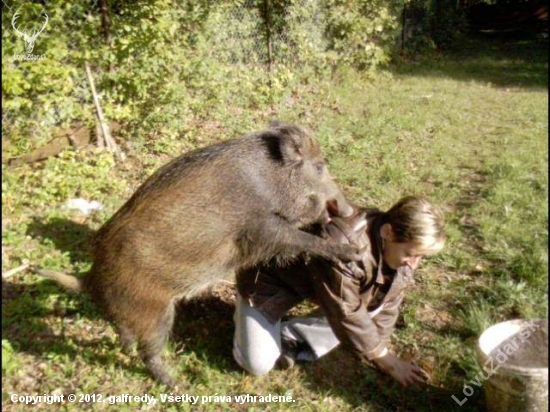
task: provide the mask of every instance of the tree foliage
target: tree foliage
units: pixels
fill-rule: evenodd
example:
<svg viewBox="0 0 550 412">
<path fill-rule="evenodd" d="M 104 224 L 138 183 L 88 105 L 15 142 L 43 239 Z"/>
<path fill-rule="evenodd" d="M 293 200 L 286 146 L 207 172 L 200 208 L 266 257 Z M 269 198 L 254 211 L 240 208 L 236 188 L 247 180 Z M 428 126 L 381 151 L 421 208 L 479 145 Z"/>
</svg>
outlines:
<svg viewBox="0 0 550 412">
<path fill-rule="evenodd" d="M 125 124 L 126 139 L 131 140 L 154 131 L 179 136 L 189 123 L 223 109 L 230 102 L 246 109 L 263 109 L 284 98 L 296 85 L 309 82 L 316 76 L 329 74 L 335 67 L 345 65 L 360 70 L 373 70 L 388 62 L 399 41 L 402 1 L 360 0 L 253 0 L 223 1 L 203 0 L 103 1 L 78 0 L 71 2 L 52 1 L 43 4 L 28 3 L 18 8 L 6 7 L 2 16 L 2 63 L 3 141 L 14 143 L 31 139 L 31 146 L 39 146 L 50 138 L 53 126 L 67 126 L 78 119 L 92 128 L 94 121 L 94 109 L 83 66 L 88 63 L 92 68 L 104 111 L 108 119 Z M 32 60 L 19 59 L 24 52 L 24 42 L 13 29 L 11 21 L 16 10 L 20 13 L 19 22 L 31 30 L 45 12 L 50 17 L 47 27 L 37 38 L 34 53 L 44 58 Z M 7 147 L 15 156 L 29 144 Z M 108 6 L 102 13 L 101 4 Z"/>
</svg>

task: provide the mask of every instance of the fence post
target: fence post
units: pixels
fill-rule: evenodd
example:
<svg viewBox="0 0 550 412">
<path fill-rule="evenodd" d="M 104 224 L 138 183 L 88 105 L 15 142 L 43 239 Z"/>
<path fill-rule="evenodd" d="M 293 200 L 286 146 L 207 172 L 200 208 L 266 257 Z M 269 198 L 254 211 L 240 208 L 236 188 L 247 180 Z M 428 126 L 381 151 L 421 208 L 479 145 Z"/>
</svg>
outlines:
<svg viewBox="0 0 550 412">
<path fill-rule="evenodd" d="M 401 54 L 403 54 L 405 46 L 406 36 L 406 25 L 407 21 L 406 10 L 406 1 L 403 2 L 402 21 L 401 41 Z"/>
<path fill-rule="evenodd" d="M 268 69 L 271 74 L 272 68 L 273 58 L 272 53 L 272 49 L 271 26 L 271 13 L 270 0 L 264 0 L 265 11 L 266 37 L 267 44 L 268 62 Z"/>
</svg>

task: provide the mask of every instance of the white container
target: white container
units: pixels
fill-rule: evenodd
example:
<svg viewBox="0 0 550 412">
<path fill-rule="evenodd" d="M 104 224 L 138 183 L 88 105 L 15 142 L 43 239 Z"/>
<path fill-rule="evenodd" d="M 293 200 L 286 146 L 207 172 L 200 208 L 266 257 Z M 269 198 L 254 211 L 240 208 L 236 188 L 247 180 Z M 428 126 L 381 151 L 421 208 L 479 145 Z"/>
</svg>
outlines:
<svg viewBox="0 0 550 412">
<path fill-rule="evenodd" d="M 517 319 L 495 324 L 484 331 L 478 340 L 478 358 L 485 376 L 490 375 L 484 385 L 487 409 L 492 412 L 548 412 L 548 320 L 521 320 Z"/>
</svg>

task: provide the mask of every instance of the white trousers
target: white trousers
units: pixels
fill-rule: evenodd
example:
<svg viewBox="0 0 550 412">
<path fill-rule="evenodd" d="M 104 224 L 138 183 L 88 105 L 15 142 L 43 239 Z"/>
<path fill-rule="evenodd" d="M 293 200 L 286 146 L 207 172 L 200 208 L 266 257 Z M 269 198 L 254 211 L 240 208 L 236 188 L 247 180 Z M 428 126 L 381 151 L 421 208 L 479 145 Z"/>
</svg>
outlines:
<svg viewBox="0 0 550 412">
<path fill-rule="evenodd" d="M 295 318 L 285 322 L 278 321 L 274 324 L 269 322 L 258 310 L 251 306 L 237 293 L 236 308 L 234 316 L 235 328 L 233 355 L 239 365 L 253 375 L 265 375 L 273 368 L 281 354 L 281 336 L 301 342 L 307 343 L 310 349 L 301 351 L 298 355 L 297 360 L 310 361 L 316 360 L 338 346 L 339 342 L 329 325 L 325 317 L 312 316 Z"/>
</svg>

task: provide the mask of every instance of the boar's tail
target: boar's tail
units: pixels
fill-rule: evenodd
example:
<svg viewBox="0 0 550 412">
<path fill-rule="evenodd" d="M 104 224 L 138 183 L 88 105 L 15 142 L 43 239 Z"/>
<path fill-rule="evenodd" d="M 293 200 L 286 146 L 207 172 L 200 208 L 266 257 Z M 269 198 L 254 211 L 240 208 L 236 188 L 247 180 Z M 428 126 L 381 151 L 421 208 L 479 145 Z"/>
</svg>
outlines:
<svg viewBox="0 0 550 412">
<path fill-rule="evenodd" d="M 69 291 L 79 293 L 83 291 L 82 282 L 81 280 L 71 275 L 60 272 L 49 270 L 39 269 L 41 268 L 35 268 L 34 270 L 37 274 L 41 276 L 55 281 L 63 287 Z"/>
</svg>

